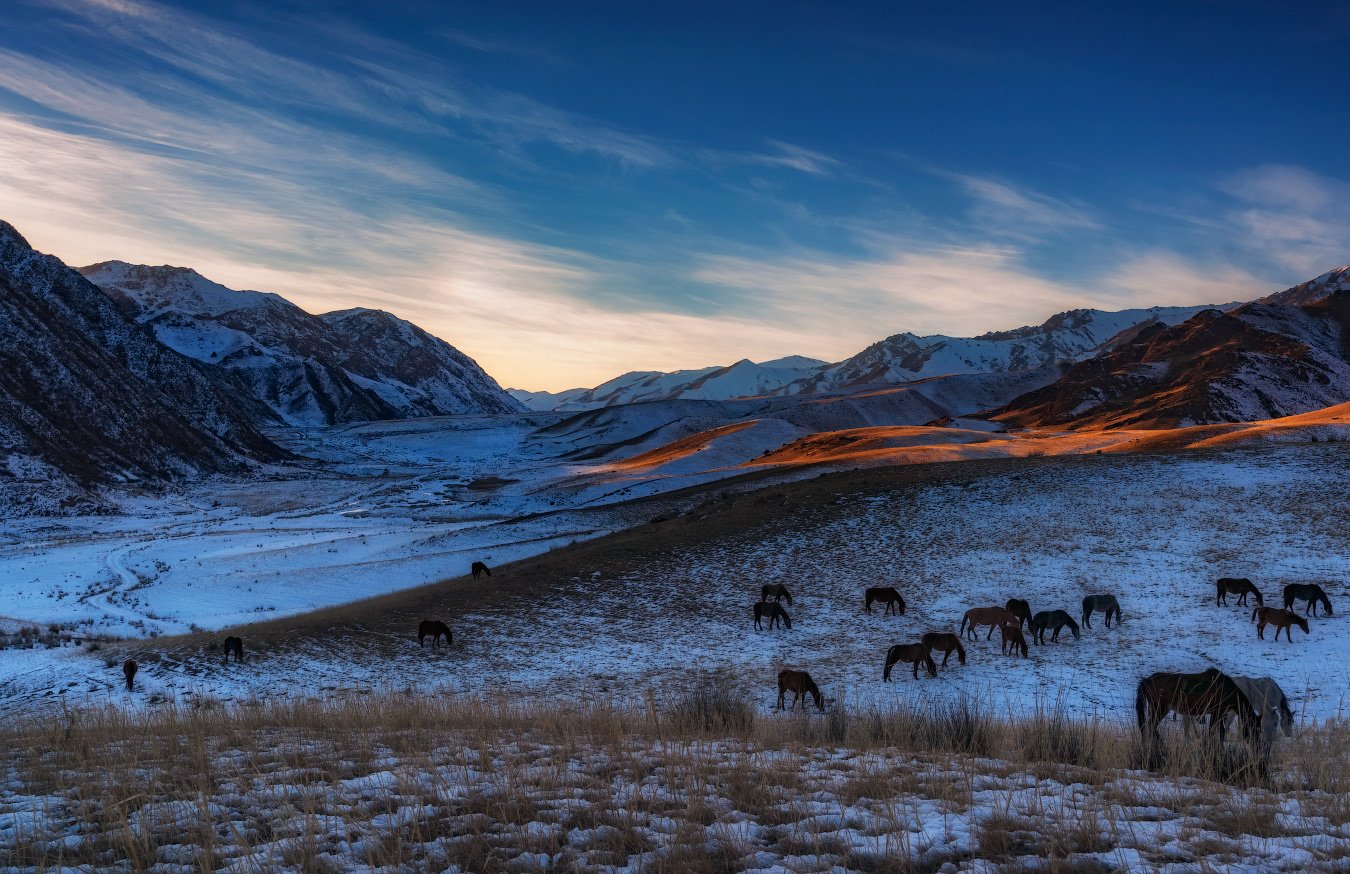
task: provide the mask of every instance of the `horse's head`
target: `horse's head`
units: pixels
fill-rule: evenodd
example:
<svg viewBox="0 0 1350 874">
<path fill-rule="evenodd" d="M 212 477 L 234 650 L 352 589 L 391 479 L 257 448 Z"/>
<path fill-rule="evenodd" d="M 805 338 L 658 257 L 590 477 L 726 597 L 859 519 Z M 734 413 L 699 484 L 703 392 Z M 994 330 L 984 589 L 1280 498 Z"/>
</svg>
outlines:
<svg viewBox="0 0 1350 874">
<path fill-rule="evenodd" d="M 792 630 L 792 621 L 789 615 L 784 611 L 780 611 L 785 625 L 788 630 Z"/>
<path fill-rule="evenodd" d="M 1295 614 L 1291 614 L 1294 621 L 1306 635 L 1311 632 L 1309 630 L 1309 625 L 1306 619 Z"/>
</svg>

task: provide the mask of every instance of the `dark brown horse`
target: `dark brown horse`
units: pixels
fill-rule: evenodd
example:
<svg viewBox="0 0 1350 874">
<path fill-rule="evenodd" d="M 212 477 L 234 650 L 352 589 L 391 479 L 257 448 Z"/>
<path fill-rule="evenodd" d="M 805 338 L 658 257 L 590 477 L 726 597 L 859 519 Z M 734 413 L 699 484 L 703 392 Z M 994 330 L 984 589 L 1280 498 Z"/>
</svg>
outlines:
<svg viewBox="0 0 1350 874">
<path fill-rule="evenodd" d="M 922 644 L 931 652 L 936 650 L 944 652 L 944 657 L 941 665 L 945 667 L 949 658 L 953 651 L 957 653 L 960 664 L 964 665 L 966 661 L 966 654 L 959 635 L 950 633 L 929 632 L 924 634 L 921 640 Z"/>
<path fill-rule="evenodd" d="M 791 594 L 785 585 L 781 584 L 769 584 L 762 586 L 761 593 L 761 601 L 768 601 L 770 597 L 774 598 L 775 603 L 785 599 L 790 607 L 793 603 L 793 599 Z"/>
<path fill-rule="evenodd" d="M 1084 626 L 1091 628 L 1090 621 L 1091 615 L 1095 612 L 1101 612 L 1105 614 L 1105 628 L 1111 628 L 1111 620 L 1113 616 L 1119 626 L 1121 611 L 1116 595 L 1110 594 L 1099 594 L 1085 597 L 1082 603 L 1083 610 L 1082 615 L 1082 621 Z"/>
<path fill-rule="evenodd" d="M 963 617 L 959 631 L 963 634 L 969 635 L 970 639 L 977 639 L 976 626 L 983 625 L 989 626 L 989 631 L 985 640 L 990 639 L 995 629 L 1006 624 L 1018 624 L 1016 616 L 1003 607 L 972 608 L 966 611 Z"/>
<path fill-rule="evenodd" d="M 1033 615 L 1028 600 L 1013 598 L 1008 600 L 1005 606 L 1005 610 L 1014 615 L 1019 620 L 1019 627 L 1024 623 L 1029 624 Z"/>
<path fill-rule="evenodd" d="M 1264 639 L 1264 629 L 1269 624 L 1276 626 L 1275 639 L 1277 641 L 1281 629 L 1285 632 L 1287 641 L 1292 643 L 1291 626 L 1298 625 L 1305 634 L 1310 633 L 1309 626 L 1306 620 L 1290 610 L 1272 607 L 1258 607 L 1253 610 L 1251 621 L 1257 621 L 1258 638 Z"/>
<path fill-rule="evenodd" d="M 1311 615 L 1317 617 L 1317 606 L 1320 601 L 1328 616 L 1333 615 L 1331 603 L 1327 595 L 1320 585 L 1314 584 L 1289 584 L 1283 589 L 1284 606 L 1286 610 L 1292 610 L 1295 600 L 1306 601 L 1305 616 L 1311 611 Z"/>
<path fill-rule="evenodd" d="M 1237 602 L 1238 606 L 1247 606 L 1247 598 L 1249 594 L 1254 595 L 1258 606 L 1264 604 L 1263 596 L 1249 578 L 1219 578 L 1216 583 L 1216 605 L 1227 605 L 1227 594 L 1235 594 L 1240 596 Z"/>
<path fill-rule="evenodd" d="M 132 659 L 127 659 L 122 666 L 127 691 L 133 691 L 134 678 L 138 670 L 138 665 L 136 661 Z"/>
<path fill-rule="evenodd" d="M 1076 641 L 1081 638 L 1079 626 L 1065 610 L 1055 610 L 1053 611 L 1043 611 L 1036 613 L 1031 622 L 1029 628 L 1038 644 L 1045 645 L 1045 635 L 1048 630 L 1052 631 L 1051 642 L 1057 642 L 1059 634 L 1064 627 L 1069 627 Z"/>
<path fill-rule="evenodd" d="M 753 604 L 754 627 L 762 631 L 761 619 L 766 617 L 769 621 L 769 629 L 772 630 L 780 621 L 790 631 L 792 627 L 791 618 L 784 608 L 777 602 L 767 602 L 761 601 Z"/>
<path fill-rule="evenodd" d="M 896 588 L 892 587 L 870 587 L 865 590 L 865 611 L 870 614 L 873 603 L 885 603 L 884 615 L 890 615 L 893 611 L 898 615 L 905 615 L 905 602 Z"/>
<path fill-rule="evenodd" d="M 225 639 L 223 646 L 225 664 L 229 663 L 230 654 L 234 652 L 237 663 L 242 663 L 244 656 L 242 638 L 235 636 L 230 636 Z"/>
<path fill-rule="evenodd" d="M 1222 740 L 1226 730 L 1223 715 L 1229 711 L 1237 712 L 1244 738 L 1253 739 L 1259 731 L 1259 718 L 1247 697 L 1231 678 L 1212 668 L 1197 674 L 1156 673 L 1142 680 L 1137 687 L 1135 705 L 1138 726 L 1145 739 L 1157 740 L 1159 723 L 1172 711 L 1184 717 L 1211 717 L 1210 728 L 1217 731 Z"/>
<path fill-rule="evenodd" d="M 999 627 L 1002 639 L 1002 650 L 1005 655 L 1016 655 L 1019 649 L 1023 657 L 1029 657 L 1029 648 L 1025 637 L 1019 624 L 1005 624 Z"/>
<path fill-rule="evenodd" d="M 474 579 L 478 579 L 481 574 L 491 578 L 491 570 L 483 561 L 473 561 L 471 567 L 471 574 Z"/>
<path fill-rule="evenodd" d="M 795 709 L 800 701 L 805 709 L 805 696 L 809 694 L 813 699 L 818 710 L 824 712 L 824 705 L 820 690 L 807 672 L 787 669 L 780 671 L 778 677 L 778 709 L 784 709 L 786 692 L 795 693 L 791 709 Z"/>
<path fill-rule="evenodd" d="M 914 680 L 918 678 L 918 670 L 921 663 L 926 667 L 930 677 L 935 677 L 937 673 L 936 665 L 927 647 L 920 643 L 915 644 L 897 645 L 890 647 L 886 657 L 883 673 L 883 681 L 890 681 L 893 666 L 900 662 L 912 663 Z"/>
<path fill-rule="evenodd" d="M 424 638 L 431 635 L 433 648 L 438 648 L 440 638 L 444 636 L 447 647 L 453 645 L 453 635 L 447 624 L 441 621 L 433 620 L 422 620 L 418 627 L 418 635 L 419 647 L 424 646 Z"/>
</svg>

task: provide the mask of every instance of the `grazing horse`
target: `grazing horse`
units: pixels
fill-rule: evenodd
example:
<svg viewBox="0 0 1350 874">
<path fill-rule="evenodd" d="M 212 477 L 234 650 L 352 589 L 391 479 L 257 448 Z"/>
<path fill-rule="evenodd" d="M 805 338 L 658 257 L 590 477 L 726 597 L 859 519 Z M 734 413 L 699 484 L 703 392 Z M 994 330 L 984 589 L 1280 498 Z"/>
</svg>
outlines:
<svg viewBox="0 0 1350 874">
<path fill-rule="evenodd" d="M 471 567 L 472 578 L 477 579 L 484 574 L 488 577 L 492 575 L 489 567 L 483 561 L 473 561 Z"/>
<path fill-rule="evenodd" d="M 1036 612 L 1030 624 L 1030 631 L 1038 644 L 1044 644 L 1046 630 L 1052 630 L 1051 642 L 1057 642 L 1060 631 L 1066 626 L 1070 629 L 1076 641 L 1081 638 L 1079 626 L 1067 612 L 1062 610 Z"/>
<path fill-rule="evenodd" d="M 236 636 L 230 636 L 225 639 L 223 646 L 225 664 L 229 664 L 229 658 L 232 651 L 235 655 L 237 664 L 243 662 L 243 643 L 241 638 Z"/>
<path fill-rule="evenodd" d="M 789 631 L 792 627 L 791 618 L 784 608 L 777 602 L 767 602 L 761 601 L 753 604 L 754 627 L 762 631 L 761 618 L 768 618 L 770 631 L 781 621 Z"/>
<path fill-rule="evenodd" d="M 1028 645 L 1020 624 L 1005 624 L 999 627 L 1002 639 L 1002 652 L 1006 655 L 1016 655 L 1020 648 L 1022 657 L 1029 657 L 1029 650 Z"/>
<path fill-rule="evenodd" d="M 921 663 L 926 667 L 930 677 L 935 677 L 937 673 L 937 667 L 927 647 L 922 643 L 891 646 L 887 654 L 883 672 L 883 681 L 890 681 L 893 666 L 900 662 L 912 662 L 914 679 L 918 678 L 918 670 Z"/>
<path fill-rule="evenodd" d="M 1105 628 L 1110 628 L 1113 614 L 1119 626 L 1121 610 L 1116 596 L 1111 594 L 1100 594 L 1084 597 L 1082 604 L 1083 609 L 1082 620 L 1084 626 L 1091 628 L 1090 619 L 1093 612 L 1101 612 L 1105 614 Z"/>
<path fill-rule="evenodd" d="M 138 669 L 138 665 L 136 661 L 132 659 L 127 659 L 122 666 L 127 691 L 133 691 L 134 678 Z"/>
<path fill-rule="evenodd" d="M 1216 598 L 1216 605 L 1227 605 L 1227 594 L 1235 594 L 1240 596 L 1237 602 L 1238 606 L 1247 606 L 1247 598 L 1248 594 L 1254 595 L 1258 606 L 1264 604 L 1263 596 L 1249 578 L 1219 578 L 1216 583 L 1217 593 Z"/>
<path fill-rule="evenodd" d="M 1276 627 L 1275 639 L 1276 641 L 1281 630 L 1285 632 L 1287 641 L 1291 643 L 1291 625 L 1298 625 L 1305 634 L 1310 633 L 1307 621 L 1292 611 L 1273 607 L 1258 607 L 1253 610 L 1251 621 L 1257 621 L 1258 638 L 1264 639 L 1264 629 L 1269 623 Z"/>
<path fill-rule="evenodd" d="M 970 608 L 963 616 L 960 628 L 960 633 L 969 635 L 972 640 L 977 639 L 976 630 L 976 625 L 989 625 L 989 630 L 985 640 L 991 639 L 994 629 L 1006 624 L 1017 624 L 1016 616 L 1003 607 L 988 607 L 986 608 Z"/>
<path fill-rule="evenodd" d="M 418 627 L 418 633 L 419 647 L 424 647 L 424 638 L 431 635 L 433 648 L 438 648 L 440 637 L 444 636 L 447 647 L 453 645 L 453 634 L 445 622 L 433 620 L 422 620 Z"/>
<path fill-rule="evenodd" d="M 1005 606 L 1005 610 L 1014 615 L 1018 620 L 1019 627 L 1024 623 L 1030 623 L 1032 617 L 1032 613 L 1028 600 L 1013 598 L 1008 600 Z"/>
<path fill-rule="evenodd" d="M 1171 712 L 1190 717 L 1211 717 L 1210 730 L 1217 730 L 1221 740 L 1225 735 L 1226 726 L 1222 717 L 1229 711 L 1237 712 L 1244 738 L 1251 738 L 1259 728 L 1259 718 L 1247 697 L 1233 679 L 1213 668 L 1197 674 L 1156 673 L 1139 682 L 1135 698 L 1135 707 L 1138 726 L 1145 739 L 1158 739 L 1158 725 Z"/>
<path fill-rule="evenodd" d="M 1284 604 L 1285 610 L 1291 610 L 1295 601 L 1300 600 L 1308 602 L 1305 608 L 1305 616 L 1311 611 L 1311 615 L 1317 616 L 1317 606 L 1319 601 L 1324 608 L 1328 616 L 1333 615 L 1331 603 L 1327 595 L 1320 585 L 1314 584 L 1289 584 L 1283 590 Z"/>
<path fill-rule="evenodd" d="M 865 590 L 865 611 L 870 614 L 873 603 L 877 602 L 886 604 L 884 615 L 890 615 L 893 611 L 898 615 L 905 615 L 905 602 L 896 588 L 892 587 L 870 587 Z"/>
<path fill-rule="evenodd" d="M 774 598 L 775 603 L 785 598 L 790 607 L 793 603 L 792 595 L 784 584 L 778 584 L 770 584 L 762 586 L 761 593 L 761 601 L 768 601 L 770 597 Z"/>
<path fill-rule="evenodd" d="M 957 653 L 960 664 L 964 665 L 966 661 L 966 654 L 959 635 L 948 633 L 930 632 L 924 634 L 921 640 L 923 646 L 931 652 L 935 650 L 945 652 L 941 666 L 945 667 L 949 658 L 953 651 Z"/>
<path fill-rule="evenodd" d="M 1268 748 L 1273 743 L 1277 729 L 1287 737 L 1293 737 L 1293 714 L 1285 694 L 1276 682 L 1270 677 L 1255 678 L 1232 676 L 1231 678 L 1246 697 L 1260 718 L 1261 743 Z M 1230 714 L 1226 712 L 1212 718 L 1222 719 L 1226 722 Z"/>
<path fill-rule="evenodd" d="M 807 694 L 811 695 L 818 710 L 824 712 L 824 705 L 820 690 L 807 672 L 787 669 L 780 671 L 778 677 L 778 709 L 784 709 L 785 697 L 787 692 L 794 692 L 792 707 L 795 711 L 799 701 L 805 710 L 805 698 Z"/>
</svg>

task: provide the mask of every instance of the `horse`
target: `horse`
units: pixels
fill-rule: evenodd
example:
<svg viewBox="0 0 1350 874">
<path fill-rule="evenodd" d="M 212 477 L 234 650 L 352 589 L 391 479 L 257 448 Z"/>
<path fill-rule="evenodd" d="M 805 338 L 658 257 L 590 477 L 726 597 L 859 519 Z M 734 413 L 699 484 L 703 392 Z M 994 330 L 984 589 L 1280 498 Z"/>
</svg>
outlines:
<svg viewBox="0 0 1350 874">
<path fill-rule="evenodd" d="M 422 620 L 418 627 L 418 635 L 419 647 L 424 647 L 424 638 L 431 635 L 433 648 L 438 648 L 440 637 L 445 636 L 447 648 L 453 644 L 453 635 L 447 624 L 441 621 L 433 620 Z"/>
<path fill-rule="evenodd" d="M 921 644 L 931 652 L 935 650 L 944 652 L 943 667 L 947 665 L 948 660 L 953 651 L 957 653 L 960 664 L 964 665 L 966 661 L 966 654 L 959 635 L 948 633 L 930 632 L 924 634 L 921 639 Z"/>
<path fill-rule="evenodd" d="M 127 691 L 133 691 L 134 678 L 138 670 L 138 665 L 136 661 L 132 659 L 126 659 L 122 667 Z"/>
<path fill-rule="evenodd" d="M 1302 600 L 1308 602 L 1305 608 L 1305 616 L 1311 611 L 1311 615 L 1316 618 L 1318 601 L 1324 608 L 1328 616 L 1333 615 L 1331 603 L 1327 595 L 1320 585 L 1314 584 L 1289 584 L 1284 587 L 1283 593 L 1285 610 L 1292 610 L 1295 600 Z"/>
<path fill-rule="evenodd" d="M 1260 717 L 1261 740 L 1267 747 L 1273 742 L 1277 728 L 1288 738 L 1293 737 L 1293 714 L 1286 695 L 1276 682 L 1270 677 L 1254 678 L 1235 676 L 1230 677 L 1247 698 L 1249 702 Z M 1228 720 L 1228 712 L 1214 718 Z"/>
<path fill-rule="evenodd" d="M 1032 612 L 1027 600 L 1012 598 L 1007 601 L 1004 609 L 1013 614 L 1019 620 L 1019 627 L 1024 623 L 1029 623 L 1032 617 Z"/>
<path fill-rule="evenodd" d="M 1254 595 L 1258 606 L 1264 604 L 1263 595 L 1248 578 L 1219 578 L 1216 583 L 1217 594 L 1216 599 L 1216 605 L 1227 605 L 1227 594 L 1236 594 L 1240 596 L 1237 602 L 1237 606 L 1247 606 L 1247 598 L 1248 594 Z"/>
<path fill-rule="evenodd" d="M 1070 629 L 1076 641 L 1081 638 L 1079 626 L 1065 610 L 1055 610 L 1053 611 L 1043 611 L 1036 613 L 1031 622 L 1029 627 L 1034 639 L 1040 644 L 1044 645 L 1046 630 L 1052 630 L 1051 642 L 1057 642 L 1060 631 L 1066 626 Z"/>
<path fill-rule="evenodd" d="M 1211 717 L 1210 730 L 1217 730 L 1221 741 L 1227 731 L 1223 716 L 1229 711 L 1237 712 L 1244 737 L 1250 739 L 1259 729 L 1259 718 L 1250 701 L 1233 679 L 1213 668 L 1197 674 L 1155 673 L 1139 682 L 1135 698 L 1135 707 L 1138 727 L 1145 739 L 1159 740 L 1159 724 L 1171 712 L 1190 717 Z"/>
<path fill-rule="evenodd" d="M 471 565 L 471 572 L 473 579 L 477 579 L 484 574 L 488 577 L 492 576 L 490 568 L 483 561 L 474 561 Z"/>
<path fill-rule="evenodd" d="M 1264 639 L 1264 629 L 1268 624 L 1272 624 L 1276 627 L 1275 637 L 1276 641 L 1281 630 L 1285 632 L 1287 641 L 1292 643 L 1291 632 L 1291 625 L 1298 625 L 1305 634 L 1310 633 L 1307 621 L 1290 610 L 1271 607 L 1258 607 L 1253 610 L 1251 621 L 1257 621 L 1258 638 Z"/>
<path fill-rule="evenodd" d="M 1020 623 L 1016 624 L 1005 624 L 1000 627 L 1002 642 L 1002 652 L 1006 655 L 1016 655 L 1019 648 L 1023 657 L 1029 657 L 1029 650 L 1027 642 L 1022 632 Z"/>
<path fill-rule="evenodd" d="M 243 659 L 243 647 L 242 638 L 235 636 L 230 636 L 225 639 L 223 646 L 225 664 L 229 664 L 229 658 L 232 651 L 235 654 L 237 663 L 242 663 Z"/>
<path fill-rule="evenodd" d="M 793 603 L 792 595 L 784 584 L 778 584 L 769 584 L 762 586 L 761 593 L 761 601 L 768 601 L 770 597 L 774 598 L 775 603 L 785 598 L 790 607 Z"/>
<path fill-rule="evenodd" d="M 805 698 L 807 694 L 811 695 L 819 712 L 824 712 L 824 704 L 820 690 L 807 672 L 786 669 L 781 671 L 778 676 L 778 709 L 784 709 L 786 693 L 790 691 L 794 693 L 793 707 L 794 711 L 800 701 L 805 709 Z"/>
<path fill-rule="evenodd" d="M 883 615 L 890 615 L 893 611 L 898 615 L 905 615 L 905 602 L 895 587 L 871 587 L 866 589 L 864 606 L 867 613 L 872 613 L 872 603 L 877 602 L 884 603 L 886 607 Z"/>
<path fill-rule="evenodd" d="M 1082 616 L 1083 625 L 1090 628 L 1090 618 L 1094 611 L 1105 613 L 1105 625 L 1108 630 L 1111 626 L 1111 620 L 1113 613 L 1118 626 L 1120 622 L 1121 610 L 1116 596 L 1111 594 L 1101 594 L 1084 597 L 1082 604 L 1083 609 Z"/>
<path fill-rule="evenodd" d="M 963 616 L 960 628 L 960 633 L 970 635 L 970 639 L 975 640 L 977 636 L 975 630 L 977 625 L 990 625 L 986 640 L 990 639 L 995 628 L 1007 624 L 1016 624 L 1017 617 L 1006 609 L 1001 607 L 988 607 L 986 608 L 970 608 Z"/>
<path fill-rule="evenodd" d="M 791 618 L 784 608 L 777 602 L 769 602 L 761 601 L 753 604 L 754 627 L 762 631 L 761 618 L 768 618 L 770 631 L 781 621 L 789 631 L 792 627 Z"/>
<path fill-rule="evenodd" d="M 891 646 L 887 654 L 883 672 L 883 681 L 889 682 L 893 666 L 900 662 L 908 662 L 913 664 L 913 676 L 917 681 L 919 665 L 924 664 L 930 677 L 935 677 L 937 673 L 937 667 L 928 648 L 922 643 Z"/>
</svg>

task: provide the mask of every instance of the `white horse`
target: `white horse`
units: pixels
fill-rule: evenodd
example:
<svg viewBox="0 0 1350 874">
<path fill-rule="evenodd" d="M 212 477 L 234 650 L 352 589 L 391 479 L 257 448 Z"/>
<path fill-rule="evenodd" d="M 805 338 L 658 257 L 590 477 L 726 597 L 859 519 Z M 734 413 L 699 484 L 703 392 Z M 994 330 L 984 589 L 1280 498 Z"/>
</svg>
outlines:
<svg viewBox="0 0 1350 874">
<path fill-rule="evenodd" d="M 1273 744 L 1277 728 L 1287 737 L 1293 737 L 1293 714 L 1285 694 L 1276 682 L 1270 677 L 1254 678 L 1229 675 L 1260 717 L 1260 733 L 1261 743 L 1267 746 Z M 1189 735 L 1192 720 L 1186 717 L 1184 727 Z M 1226 721 L 1232 717 L 1231 712 L 1221 717 Z"/>
</svg>

